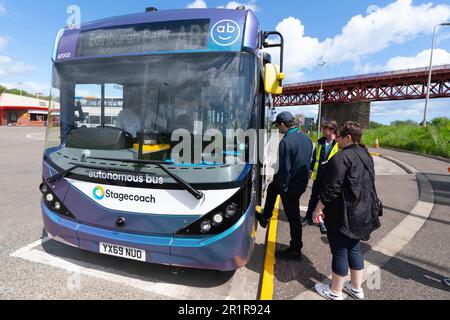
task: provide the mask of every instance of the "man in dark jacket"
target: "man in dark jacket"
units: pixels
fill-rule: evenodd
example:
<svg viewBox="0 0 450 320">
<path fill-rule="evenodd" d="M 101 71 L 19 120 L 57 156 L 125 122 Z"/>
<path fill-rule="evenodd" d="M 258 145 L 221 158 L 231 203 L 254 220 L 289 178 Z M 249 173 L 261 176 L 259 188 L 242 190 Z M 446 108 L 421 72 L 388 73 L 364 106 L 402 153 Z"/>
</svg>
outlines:
<svg viewBox="0 0 450 320">
<path fill-rule="evenodd" d="M 313 147 L 310 139 L 296 128 L 294 118 L 292 114 L 288 112 L 282 112 L 277 117 L 274 123 L 284 136 L 279 145 L 278 171 L 274 178 L 273 182 L 268 186 L 266 198 L 265 207 L 262 214 L 257 214 L 256 216 L 261 226 L 265 228 L 270 220 L 273 211 L 277 196 L 281 195 L 284 211 L 289 221 L 291 238 L 290 247 L 285 250 L 275 252 L 276 256 L 283 259 L 287 259 L 300 260 L 302 247 L 302 229 L 299 206 L 300 198 L 307 188 L 312 151 Z"/>
<path fill-rule="evenodd" d="M 336 121 L 332 120 L 323 121 L 322 128 L 323 137 L 318 140 L 314 153 L 310 169 L 311 171 L 311 178 L 313 182 L 311 194 L 305 218 L 303 220 L 302 225 L 313 224 L 312 214 L 319 200 L 319 193 L 321 185 L 323 167 L 339 150 L 336 138 L 338 127 Z"/>
<path fill-rule="evenodd" d="M 331 159 L 326 166 L 323 178 L 323 185 L 320 192 L 320 200 L 313 214 L 315 221 L 319 215 L 324 219 L 328 232 L 328 239 L 333 257 L 332 264 L 332 285 L 316 284 L 315 289 L 320 295 L 329 299 L 342 300 L 342 289 L 357 299 L 364 299 L 364 294 L 361 287 L 364 270 L 364 260 L 361 253 L 360 240 L 367 241 L 374 230 L 380 227 L 378 212 L 374 207 L 374 201 L 376 194 L 373 180 L 375 176 L 373 160 L 365 147 L 361 143 L 362 131 L 359 124 L 354 122 L 348 122 L 341 126 L 337 139 L 339 146 L 342 150 Z M 344 282 L 350 268 L 351 274 L 351 282 Z"/>
</svg>

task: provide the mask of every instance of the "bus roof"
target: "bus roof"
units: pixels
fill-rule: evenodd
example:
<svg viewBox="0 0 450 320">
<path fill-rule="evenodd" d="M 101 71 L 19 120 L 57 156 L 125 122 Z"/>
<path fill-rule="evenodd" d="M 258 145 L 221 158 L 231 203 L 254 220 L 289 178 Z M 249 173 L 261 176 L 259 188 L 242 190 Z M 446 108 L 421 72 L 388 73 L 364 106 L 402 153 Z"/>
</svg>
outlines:
<svg viewBox="0 0 450 320">
<path fill-rule="evenodd" d="M 85 58 L 157 53 L 178 52 L 233 51 L 241 51 L 244 47 L 251 50 L 257 50 L 259 46 L 258 36 L 259 30 L 259 24 L 254 13 L 250 10 L 212 9 L 179 9 L 175 10 L 153 11 L 108 18 L 82 24 L 79 28 L 67 28 L 60 32 L 55 44 L 53 62 L 62 62 Z M 177 41 L 167 41 L 166 37 L 181 34 L 185 32 L 183 41 L 172 48 L 170 44 Z M 205 46 L 198 46 L 201 42 Z M 189 43 L 188 39 L 194 39 Z"/>
</svg>

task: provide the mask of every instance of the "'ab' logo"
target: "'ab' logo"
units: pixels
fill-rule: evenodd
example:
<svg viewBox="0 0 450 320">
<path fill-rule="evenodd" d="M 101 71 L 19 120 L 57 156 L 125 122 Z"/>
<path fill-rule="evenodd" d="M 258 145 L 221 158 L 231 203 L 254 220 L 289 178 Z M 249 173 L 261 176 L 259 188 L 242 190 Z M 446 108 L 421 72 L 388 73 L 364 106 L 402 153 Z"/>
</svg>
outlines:
<svg viewBox="0 0 450 320">
<path fill-rule="evenodd" d="M 241 33 L 241 29 L 239 25 L 235 21 L 231 20 L 222 20 L 217 22 L 212 29 L 211 34 L 213 41 L 217 44 L 221 46 L 229 46 L 234 44 L 240 37 Z"/>
<path fill-rule="evenodd" d="M 93 190 L 93 194 L 94 198 L 98 200 L 102 200 L 104 198 L 105 194 L 105 193 L 104 189 L 100 186 L 96 186 Z"/>
</svg>

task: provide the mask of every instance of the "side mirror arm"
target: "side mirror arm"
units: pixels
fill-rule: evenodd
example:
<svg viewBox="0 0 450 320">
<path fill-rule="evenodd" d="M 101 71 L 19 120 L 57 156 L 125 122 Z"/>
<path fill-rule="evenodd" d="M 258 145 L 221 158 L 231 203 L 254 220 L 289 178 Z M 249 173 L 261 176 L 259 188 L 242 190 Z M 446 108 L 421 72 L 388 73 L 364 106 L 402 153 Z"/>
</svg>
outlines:
<svg viewBox="0 0 450 320">
<path fill-rule="evenodd" d="M 263 32 L 261 33 L 262 39 L 261 44 L 261 48 L 280 47 L 280 74 L 278 75 L 278 79 L 280 82 L 280 86 L 282 85 L 282 81 L 284 80 L 283 66 L 284 58 L 284 38 L 281 33 L 280 33 L 276 31 L 271 31 L 269 32 Z M 270 35 L 275 35 L 279 36 L 280 40 L 278 43 L 269 43 L 267 42 L 268 38 Z"/>
</svg>

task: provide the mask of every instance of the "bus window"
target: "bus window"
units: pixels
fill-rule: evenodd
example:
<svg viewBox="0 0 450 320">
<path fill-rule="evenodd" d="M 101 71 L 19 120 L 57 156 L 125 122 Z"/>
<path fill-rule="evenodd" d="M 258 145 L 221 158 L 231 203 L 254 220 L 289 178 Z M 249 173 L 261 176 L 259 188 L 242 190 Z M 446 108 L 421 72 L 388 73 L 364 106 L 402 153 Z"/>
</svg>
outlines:
<svg viewBox="0 0 450 320">
<path fill-rule="evenodd" d="M 112 117 L 110 116 L 105 116 L 105 122 L 104 120 L 105 125 L 112 125 Z"/>
<path fill-rule="evenodd" d="M 100 115 L 100 110 L 97 111 L 93 104 L 97 100 L 101 100 L 101 86 L 96 84 L 77 84 L 75 87 L 75 105 L 80 104 L 83 113 L 83 117 L 76 119 L 81 121 L 75 121 L 76 127 L 91 127 L 92 123 L 89 122 L 92 120 L 92 115 Z"/>
<path fill-rule="evenodd" d="M 96 126 L 101 124 L 100 117 L 101 116 L 97 116 L 91 115 L 89 118 L 89 124 L 94 125 Z"/>
<path fill-rule="evenodd" d="M 117 122 L 117 118 L 123 110 L 124 89 L 122 85 L 114 84 L 105 84 L 105 96 L 108 102 L 104 115 L 105 117 L 104 121 L 104 125 L 118 127 Z"/>
<path fill-rule="evenodd" d="M 117 117 L 123 108 L 123 87 L 115 84 L 77 84 L 75 87 L 75 105 L 80 104 L 83 112 L 83 117 L 78 117 L 76 122 L 76 127 L 96 127 L 102 125 L 111 126 L 115 126 L 117 121 Z M 113 121 L 113 117 L 115 117 L 116 121 Z"/>
</svg>

